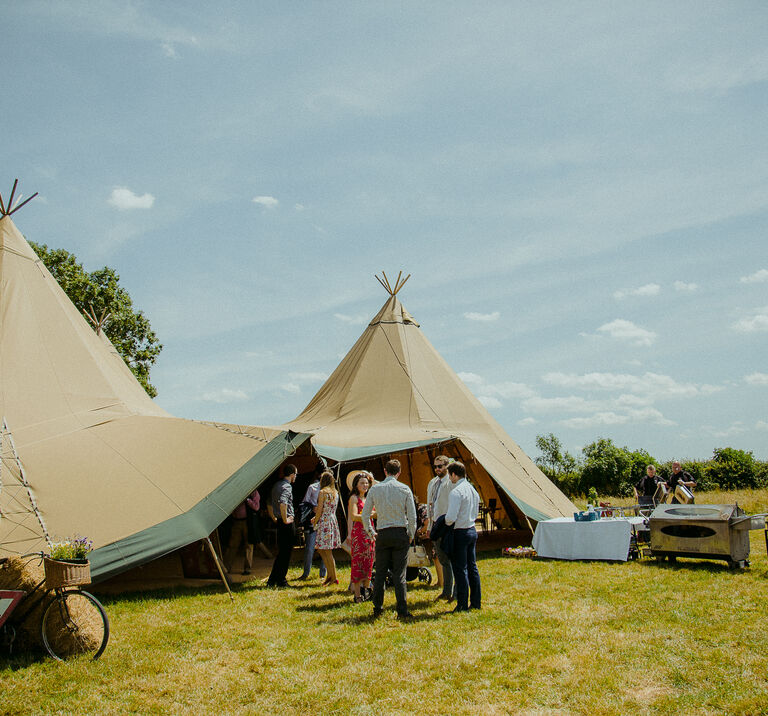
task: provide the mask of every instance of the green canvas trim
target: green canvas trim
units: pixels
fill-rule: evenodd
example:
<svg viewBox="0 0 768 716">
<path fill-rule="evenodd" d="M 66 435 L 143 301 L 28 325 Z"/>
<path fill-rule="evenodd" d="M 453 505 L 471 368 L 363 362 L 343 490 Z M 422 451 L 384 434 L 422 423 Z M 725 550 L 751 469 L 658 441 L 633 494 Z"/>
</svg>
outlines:
<svg viewBox="0 0 768 716">
<path fill-rule="evenodd" d="M 257 487 L 282 463 L 284 459 L 309 438 L 310 434 L 285 431 L 273 439 L 226 480 L 188 511 L 118 541 L 94 550 L 90 555 L 91 575 L 94 582 L 103 580 L 129 569 L 144 564 L 200 539 L 204 539 Z"/>
<path fill-rule="evenodd" d="M 395 444 L 341 448 L 332 446 L 314 445 L 316 452 L 322 456 L 340 462 L 344 462 L 397 452 L 436 444 L 456 439 L 452 437 L 441 437 L 437 439 L 432 439 Z"/>
</svg>

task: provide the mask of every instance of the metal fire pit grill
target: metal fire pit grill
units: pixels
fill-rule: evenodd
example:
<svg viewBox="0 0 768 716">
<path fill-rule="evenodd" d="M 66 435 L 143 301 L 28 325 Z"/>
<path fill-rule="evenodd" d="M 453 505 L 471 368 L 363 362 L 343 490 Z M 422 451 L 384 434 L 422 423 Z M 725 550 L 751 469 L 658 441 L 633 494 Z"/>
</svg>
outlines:
<svg viewBox="0 0 768 716">
<path fill-rule="evenodd" d="M 666 558 L 673 562 L 677 557 L 723 559 L 732 567 L 747 567 L 750 550 L 749 530 L 766 529 L 766 514 L 748 515 L 737 505 L 704 505 L 662 504 L 655 508 L 649 519 L 651 553 L 659 560 Z M 766 531 L 766 542 L 768 550 L 768 531 Z"/>
</svg>

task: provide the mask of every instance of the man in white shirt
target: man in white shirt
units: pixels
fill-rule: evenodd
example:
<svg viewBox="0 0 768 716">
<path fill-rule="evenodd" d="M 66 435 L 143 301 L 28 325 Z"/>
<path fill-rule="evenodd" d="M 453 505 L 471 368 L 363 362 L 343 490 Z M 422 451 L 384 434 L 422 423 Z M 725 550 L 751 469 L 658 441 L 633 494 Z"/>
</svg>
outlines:
<svg viewBox="0 0 768 716">
<path fill-rule="evenodd" d="M 374 617 L 380 616 L 383 608 L 385 581 L 388 570 L 392 571 L 397 604 L 398 619 L 412 619 L 407 605 L 406 572 L 409 545 L 416 531 L 416 512 L 412 491 L 408 486 L 398 481 L 401 469 L 400 461 L 394 459 L 388 461 L 385 466 L 386 479 L 370 487 L 362 513 L 362 523 L 369 536 L 376 538 L 375 554 L 376 566 L 372 600 Z M 370 518 L 375 509 L 377 524 L 377 533 L 373 530 Z"/>
<path fill-rule="evenodd" d="M 481 582 L 476 560 L 476 550 L 477 536 L 475 525 L 479 509 L 479 496 L 476 490 L 466 479 L 466 467 L 460 462 L 453 462 L 448 467 L 448 473 L 453 486 L 445 519 L 447 525 L 453 526 L 453 545 L 451 559 L 456 587 L 457 605 L 453 611 L 460 612 L 481 608 Z"/>
<path fill-rule="evenodd" d="M 443 455 L 435 457 L 433 464 L 435 476 L 428 485 L 427 493 L 428 497 L 428 516 L 430 529 L 436 520 L 447 513 L 450 493 L 453 488 L 453 484 L 448 477 L 448 467 L 450 459 Z M 437 559 L 436 566 L 438 584 L 442 586 L 442 591 L 435 601 L 443 599 L 450 602 L 455 598 L 454 589 L 454 580 L 450 557 L 443 549 L 438 538 L 433 543 Z"/>
</svg>

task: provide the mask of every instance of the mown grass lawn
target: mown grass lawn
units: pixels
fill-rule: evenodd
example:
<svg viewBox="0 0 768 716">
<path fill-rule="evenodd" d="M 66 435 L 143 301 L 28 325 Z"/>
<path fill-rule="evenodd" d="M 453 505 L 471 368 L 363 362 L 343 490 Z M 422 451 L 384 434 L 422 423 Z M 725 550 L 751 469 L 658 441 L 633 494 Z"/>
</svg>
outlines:
<svg viewBox="0 0 768 716">
<path fill-rule="evenodd" d="M 371 604 L 354 605 L 343 588 L 349 569 L 340 571 L 340 586 L 331 589 L 315 583 L 277 592 L 253 582 L 236 590 L 234 604 L 220 588 L 104 597 L 114 633 L 102 660 L 60 664 L 41 658 L 0 656 L 0 713 L 238 713 L 325 714 L 686 713 L 768 713 L 768 562 L 763 532 L 752 532 L 752 567 L 732 572 L 723 563 L 680 559 L 675 566 L 647 560 L 628 564 L 571 563 L 483 556 L 480 566 L 484 592 L 482 611 L 452 616 L 444 603 L 435 604 L 436 589 L 413 585 L 408 595 L 416 622 L 401 624 L 390 608 L 378 622 L 371 619 Z M 767 504 L 764 493 L 742 494 L 739 502 L 755 513 Z M 386 605 L 393 608 L 394 596 L 388 591 Z"/>
</svg>

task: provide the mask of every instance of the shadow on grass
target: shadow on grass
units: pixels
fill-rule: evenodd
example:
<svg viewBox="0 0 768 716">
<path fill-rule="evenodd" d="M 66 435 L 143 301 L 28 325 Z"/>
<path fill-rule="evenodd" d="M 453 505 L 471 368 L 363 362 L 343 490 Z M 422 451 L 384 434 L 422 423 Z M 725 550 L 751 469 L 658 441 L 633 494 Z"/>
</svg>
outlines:
<svg viewBox="0 0 768 716">
<path fill-rule="evenodd" d="M 678 559 L 674 562 L 650 560 L 639 560 L 638 563 L 641 567 L 647 568 L 667 570 L 679 570 L 684 569 L 688 571 L 701 572 L 706 572 L 714 574 L 726 574 L 737 575 L 743 573 L 745 570 L 741 568 L 731 567 L 726 563 L 712 560 L 698 560 L 694 558 L 686 558 L 682 560 Z"/>
<path fill-rule="evenodd" d="M 13 672 L 25 669 L 32 665 L 49 661 L 55 663 L 48 654 L 39 649 L 24 650 L 14 651 L 13 655 L 8 655 L 7 650 L 3 647 L 0 651 L 0 673 L 7 671 Z"/>
</svg>

